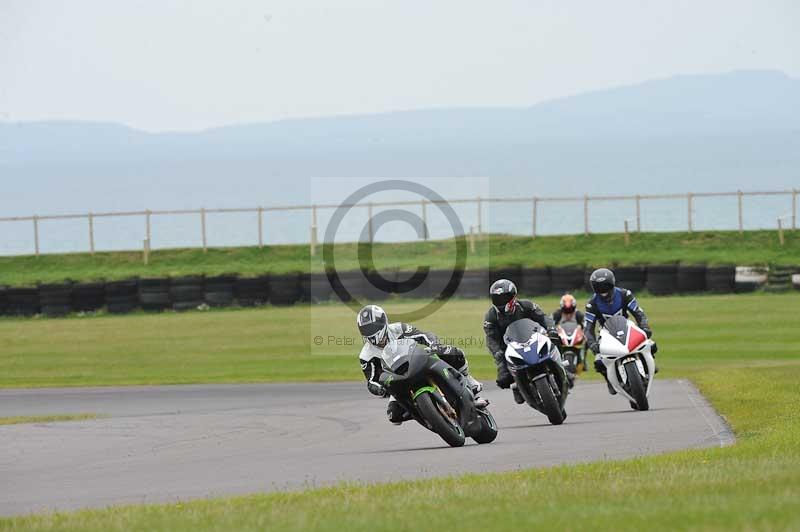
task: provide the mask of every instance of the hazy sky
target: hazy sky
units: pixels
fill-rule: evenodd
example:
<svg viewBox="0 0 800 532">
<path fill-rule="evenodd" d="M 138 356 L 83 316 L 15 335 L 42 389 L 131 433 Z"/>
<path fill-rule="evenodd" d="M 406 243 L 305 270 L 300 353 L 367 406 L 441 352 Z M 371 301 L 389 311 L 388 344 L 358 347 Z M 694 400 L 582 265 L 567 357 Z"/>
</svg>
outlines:
<svg viewBox="0 0 800 532">
<path fill-rule="evenodd" d="M 77 1 L 0 0 L 0 120 L 74 119 L 118 122 L 148 130 L 193 130 L 227 124 L 296 117 L 454 106 L 517 106 L 584 91 L 686 73 L 710 73 L 742 68 L 772 68 L 800 78 L 800 1 L 618 1 L 614 2 L 444 1 L 431 2 L 356 0 L 329 2 L 300 0 L 174 1 Z"/>
</svg>

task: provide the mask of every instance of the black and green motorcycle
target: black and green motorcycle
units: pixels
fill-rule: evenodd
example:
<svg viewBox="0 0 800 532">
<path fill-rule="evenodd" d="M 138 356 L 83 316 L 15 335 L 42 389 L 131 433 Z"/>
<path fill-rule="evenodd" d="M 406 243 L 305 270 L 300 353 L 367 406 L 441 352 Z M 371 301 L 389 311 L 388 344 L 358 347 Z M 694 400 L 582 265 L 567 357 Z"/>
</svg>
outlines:
<svg viewBox="0 0 800 532">
<path fill-rule="evenodd" d="M 454 447 L 463 446 L 468 436 L 480 444 L 494 442 L 498 432 L 497 424 L 488 409 L 488 401 L 482 399 L 477 403 L 471 390 L 466 386 L 462 375 L 439 357 L 415 342 L 398 341 L 396 346 L 385 350 L 383 358 L 383 372 L 380 377 L 380 381 L 397 401 L 424 427 L 438 434 L 445 442 Z"/>
</svg>

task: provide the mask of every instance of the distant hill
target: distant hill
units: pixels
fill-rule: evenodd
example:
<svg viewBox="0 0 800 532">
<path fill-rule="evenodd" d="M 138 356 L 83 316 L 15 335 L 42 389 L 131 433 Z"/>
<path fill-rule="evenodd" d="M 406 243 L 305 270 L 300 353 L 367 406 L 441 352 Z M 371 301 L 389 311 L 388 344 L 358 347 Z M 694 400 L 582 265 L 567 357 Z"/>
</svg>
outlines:
<svg viewBox="0 0 800 532">
<path fill-rule="evenodd" d="M 800 184 L 800 81 L 774 71 L 738 71 L 719 75 L 681 76 L 567 97 L 524 108 L 435 109 L 352 116 L 300 119 L 230 126 L 192 133 L 147 133 L 116 124 L 75 122 L 0 123 L 0 171 L 10 187 L 0 200 L 0 213 L 59 207 L 58 211 L 88 209 L 112 196 L 116 209 L 154 205 L 153 187 L 158 189 L 157 203 L 167 205 L 221 205 L 250 204 L 254 196 L 278 202 L 305 202 L 309 190 L 296 179 L 314 176 L 494 176 L 505 186 L 519 193 L 610 192 L 621 185 L 635 192 L 781 187 Z M 58 197 L 57 203 L 41 197 L 43 189 Z M 36 203 L 25 199 L 39 193 Z"/>
</svg>

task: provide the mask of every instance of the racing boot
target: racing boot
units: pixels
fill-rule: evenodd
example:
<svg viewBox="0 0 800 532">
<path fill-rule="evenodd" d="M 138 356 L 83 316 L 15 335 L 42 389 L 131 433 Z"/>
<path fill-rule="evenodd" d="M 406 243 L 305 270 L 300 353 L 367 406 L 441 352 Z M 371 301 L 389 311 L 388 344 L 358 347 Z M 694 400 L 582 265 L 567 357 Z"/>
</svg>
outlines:
<svg viewBox="0 0 800 532">
<path fill-rule="evenodd" d="M 497 371 L 496 383 L 499 388 L 504 389 L 509 388 L 514 381 L 513 377 L 511 374 L 503 357 L 503 353 L 499 352 L 494 355 Z"/>
<path fill-rule="evenodd" d="M 470 389 L 473 393 L 473 395 L 477 398 L 478 394 L 482 391 L 482 383 L 478 381 L 470 375 L 469 370 L 468 364 L 465 363 L 462 367 L 458 370 L 465 379 L 465 383 Z"/>
<path fill-rule="evenodd" d="M 610 395 L 616 395 L 617 391 L 613 387 L 608 379 L 605 366 L 599 358 L 596 358 L 594 362 L 595 369 L 598 373 L 602 374 L 607 384 L 608 390 Z"/>
<path fill-rule="evenodd" d="M 411 414 L 398 402 L 393 397 L 389 402 L 387 408 L 387 416 L 390 422 L 395 425 L 401 425 L 404 421 L 408 421 L 412 419 Z"/>
<path fill-rule="evenodd" d="M 514 384 L 511 384 L 511 388 L 513 395 L 514 400 L 517 404 L 521 404 L 525 403 L 525 400 L 518 388 L 516 383 L 512 383 Z"/>
<path fill-rule="evenodd" d="M 474 403 L 477 408 L 485 408 L 490 403 L 486 399 L 479 397 L 479 393 L 483 390 L 482 383 L 470 375 L 468 364 L 465 364 L 458 370 L 465 379 L 465 383 L 472 392 L 474 397 Z"/>
</svg>

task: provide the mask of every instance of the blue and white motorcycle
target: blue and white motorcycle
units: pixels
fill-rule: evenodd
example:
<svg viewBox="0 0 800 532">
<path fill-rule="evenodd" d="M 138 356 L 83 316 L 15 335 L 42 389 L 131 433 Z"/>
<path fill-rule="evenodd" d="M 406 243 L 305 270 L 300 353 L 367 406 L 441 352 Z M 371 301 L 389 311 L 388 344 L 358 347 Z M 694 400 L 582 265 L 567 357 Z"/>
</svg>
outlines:
<svg viewBox="0 0 800 532">
<path fill-rule="evenodd" d="M 507 346 L 505 356 L 510 372 L 514 378 L 516 387 L 527 404 L 546 415 L 553 425 L 561 425 L 567 416 L 565 404 L 569 391 L 569 382 L 558 347 L 554 344 L 540 325 L 529 319 L 523 319 L 512 323 L 505 331 L 504 340 Z"/>
</svg>

